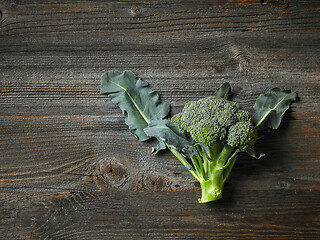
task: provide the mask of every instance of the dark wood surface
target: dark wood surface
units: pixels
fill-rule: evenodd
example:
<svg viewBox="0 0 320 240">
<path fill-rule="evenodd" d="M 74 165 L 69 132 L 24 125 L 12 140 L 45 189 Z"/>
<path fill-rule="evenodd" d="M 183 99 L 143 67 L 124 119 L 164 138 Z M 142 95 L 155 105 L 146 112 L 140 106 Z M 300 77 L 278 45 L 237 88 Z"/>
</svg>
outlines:
<svg viewBox="0 0 320 240">
<path fill-rule="evenodd" d="M 0 239 L 320 239 L 320 32 L 320 4 L 319 0 L 301 1 L 296 0 L 266 1 L 241 0 L 237 1 L 201 0 L 169 1 L 42 1 L 0 0 Z M 242 153 L 225 187 L 223 200 L 208 204 L 198 204 L 197 199 L 200 195 L 200 187 L 179 162 L 168 152 L 155 156 L 151 155 L 151 148 L 156 142 L 138 142 L 128 131 L 120 111 L 109 99 L 100 94 L 100 75 L 110 69 L 130 69 L 149 83 L 172 107 L 172 114 L 177 113 L 187 101 L 211 95 L 221 83 L 228 81 L 234 86 L 234 100 L 239 101 L 244 108 L 250 111 L 258 95 L 276 86 L 297 91 L 300 100 L 295 102 L 279 130 L 268 134 L 257 143 L 257 148 L 267 153 L 262 160 L 254 160 Z"/>
</svg>

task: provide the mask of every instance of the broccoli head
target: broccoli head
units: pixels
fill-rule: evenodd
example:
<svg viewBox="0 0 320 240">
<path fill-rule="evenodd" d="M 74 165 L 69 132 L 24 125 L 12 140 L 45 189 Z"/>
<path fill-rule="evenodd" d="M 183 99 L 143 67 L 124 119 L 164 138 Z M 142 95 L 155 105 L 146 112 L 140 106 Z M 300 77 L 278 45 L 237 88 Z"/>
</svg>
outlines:
<svg viewBox="0 0 320 240">
<path fill-rule="evenodd" d="M 182 130 L 188 135 L 190 135 L 195 142 L 200 143 L 206 146 L 210 146 L 218 142 L 226 144 L 234 148 L 244 149 L 253 145 L 257 139 L 257 135 L 249 112 L 242 110 L 239 104 L 219 97 L 212 96 L 187 103 L 184 107 L 181 113 L 173 116 L 172 121 L 176 122 Z"/>
</svg>

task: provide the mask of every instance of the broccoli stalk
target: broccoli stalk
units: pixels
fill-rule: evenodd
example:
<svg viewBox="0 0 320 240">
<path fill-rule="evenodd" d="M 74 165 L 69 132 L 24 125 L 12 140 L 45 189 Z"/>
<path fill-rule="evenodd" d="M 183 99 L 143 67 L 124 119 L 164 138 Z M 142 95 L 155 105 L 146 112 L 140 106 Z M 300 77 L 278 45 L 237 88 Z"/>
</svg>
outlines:
<svg viewBox="0 0 320 240">
<path fill-rule="evenodd" d="M 238 151 L 234 151 L 234 147 L 227 146 L 223 146 L 219 143 L 215 143 L 206 149 L 202 149 L 201 147 L 194 148 L 190 157 L 192 162 L 193 168 L 189 163 L 187 159 L 173 147 L 167 146 L 168 148 L 188 170 L 192 175 L 195 179 L 199 181 L 202 191 L 202 196 L 199 202 L 202 203 L 218 200 L 218 199 L 222 198 L 222 195 L 224 184 L 230 174 L 236 160 Z"/>
</svg>

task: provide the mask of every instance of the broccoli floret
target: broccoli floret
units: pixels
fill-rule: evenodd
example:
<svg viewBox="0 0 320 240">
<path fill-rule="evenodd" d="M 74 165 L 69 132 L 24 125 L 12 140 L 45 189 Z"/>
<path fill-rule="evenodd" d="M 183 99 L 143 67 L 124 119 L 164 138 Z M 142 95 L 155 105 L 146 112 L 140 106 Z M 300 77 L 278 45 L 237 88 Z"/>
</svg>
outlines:
<svg viewBox="0 0 320 240">
<path fill-rule="evenodd" d="M 249 112 L 244 110 L 240 110 L 242 109 L 238 110 L 236 114 L 237 116 L 238 121 L 247 122 L 252 122 L 251 116 Z"/>
<path fill-rule="evenodd" d="M 171 122 L 172 121 L 178 124 L 181 130 L 184 131 L 185 131 L 182 127 L 181 116 L 182 118 L 182 113 L 179 113 L 175 115 L 171 118 Z"/>
<path fill-rule="evenodd" d="M 256 139 L 254 129 L 251 118 L 250 113 L 241 109 L 238 103 L 213 96 L 210 97 L 187 103 L 183 109 L 182 112 L 173 116 L 172 121 L 176 122 L 184 132 L 191 136 L 194 141 L 209 147 L 218 141 L 229 144 L 229 146 L 243 149 L 254 144 Z"/>
<path fill-rule="evenodd" d="M 230 127 L 228 136 L 227 140 L 227 144 L 232 147 L 237 147 L 242 150 L 252 146 L 255 142 L 257 139 L 257 134 L 255 129 L 251 123 L 252 122 L 247 122 L 239 121 L 234 125 Z"/>
<path fill-rule="evenodd" d="M 225 182 L 233 166 L 239 151 L 251 147 L 255 142 L 257 138 L 256 130 L 253 125 L 250 113 L 242 109 L 238 103 L 214 96 L 211 96 L 200 100 L 187 103 L 184 107 L 181 113 L 174 115 L 172 120 L 179 125 L 180 129 L 193 139 L 196 147 L 192 149 L 190 154 L 193 164 L 198 171 L 198 177 L 202 190 L 202 198 L 198 201 L 205 202 L 216 200 L 222 197 L 222 190 Z"/>
<path fill-rule="evenodd" d="M 209 146 L 214 142 L 221 140 L 222 140 L 226 137 L 227 133 L 227 132 L 226 128 L 221 127 L 217 125 L 215 121 L 211 119 L 203 119 L 190 127 L 189 126 L 190 131 L 189 133 L 194 141 L 199 143 L 203 143 L 204 145 Z"/>
</svg>

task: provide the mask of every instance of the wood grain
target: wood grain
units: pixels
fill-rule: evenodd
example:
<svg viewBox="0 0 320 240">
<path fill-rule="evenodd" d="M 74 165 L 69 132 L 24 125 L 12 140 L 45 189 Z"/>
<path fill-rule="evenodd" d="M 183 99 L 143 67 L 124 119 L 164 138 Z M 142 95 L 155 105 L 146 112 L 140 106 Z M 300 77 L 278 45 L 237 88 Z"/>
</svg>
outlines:
<svg viewBox="0 0 320 240">
<path fill-rule="evenodd" d="M 54 194 L 1 194 L 1 206 L 6 218 L 1 218 L 2 230 L 8 232 L 8 236 L 15 239 L 107 239 L 240 239 L 316 239 L 319 232 L 319 211 L 314 211 L 318 206 L 318 195 L 314 192 L 302 190 L 294 191 L 286 191 L 280 190 L 267 192 L 258 190 L 246 191 L 240 187 L 232 194 L 227 186 L 225 194 L 229 195 L 227 200 L 208 204 L 198 204 L 195 200 L 198 194 L 193 191 L 163 192 L 82 192 L 64 194 L 60 193 Z M 11 232 L 5 223 L 14 223 L 17 227 L 17 231 Z M 237 195 L 236 199 L 231 196 Z"/>
<path fill-rule="evenodd" d="M 320 2 L 315 0 L 305 1 L 208 0 L 200 1 L 193 0 L 179 1 L 162 0 L 152 1 L 46 1 L 0 0 L 0 220 L 0 239 L 320 239 L 320 59 L 319 22 Z M 227 183 L 223 200 L 210 204 L 197 204 L 201 188 L 169 151 L 155 156 L 150 153 L 155 141 L 138 142 L 128 131 L 120 111 L 109 99 L 100 94 L 100 75 L 110 69 L 131 69 L 158 91 L 162 99 L 172 104 L 171 114 L 178 113 L 186 102 L 211 95 L 221 83 L 228 81 L 233 87 L 233 98 L 250 112 L 258 95 L 276 86 L 297 91 L 299 98 L 285 117 L 285 122 L 278 131 L 267 133 L 257 144 L 257 148 L 267 154 L 262 160 L 254 160 L 242 153 Z"/>
</svg>

